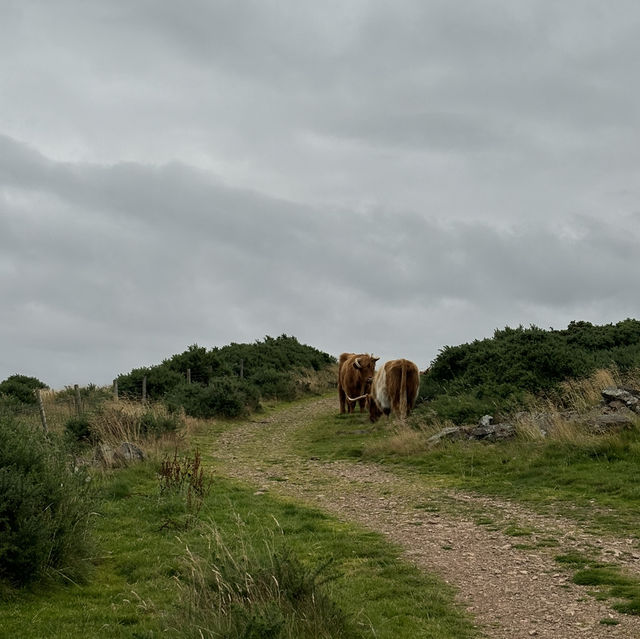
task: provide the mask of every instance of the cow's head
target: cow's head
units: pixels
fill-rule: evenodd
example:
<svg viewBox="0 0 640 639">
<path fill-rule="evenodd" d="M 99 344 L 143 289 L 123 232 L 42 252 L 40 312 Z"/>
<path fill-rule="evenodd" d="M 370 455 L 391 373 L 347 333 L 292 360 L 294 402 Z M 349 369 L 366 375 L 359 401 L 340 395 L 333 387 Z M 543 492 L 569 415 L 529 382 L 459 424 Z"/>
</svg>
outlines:
<svg viewBox="0 0 640 639">
<path fill-rule="evenodd" d="M 364 385 L 371 384 L 374 375 L 376 362 L 380 359 L 371 355 L 366 355 L 362 354 L 354 359 L 353 366 L 359 373 L 361 380 Z"/>
</svg>

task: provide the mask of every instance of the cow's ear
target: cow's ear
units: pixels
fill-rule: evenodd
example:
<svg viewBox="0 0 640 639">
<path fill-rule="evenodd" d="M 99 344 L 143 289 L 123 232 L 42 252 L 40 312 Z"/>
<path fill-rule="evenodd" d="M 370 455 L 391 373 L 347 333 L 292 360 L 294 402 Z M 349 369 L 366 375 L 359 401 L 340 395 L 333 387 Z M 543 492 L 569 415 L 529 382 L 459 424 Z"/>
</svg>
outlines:
<svg viewBox="0 0 640 639">
<path fill-rule="evenodd" d="M 373 357 L 371 358 L 374 364 L 376 362 L 381 358 L 378 357 Z"/>
</svg>

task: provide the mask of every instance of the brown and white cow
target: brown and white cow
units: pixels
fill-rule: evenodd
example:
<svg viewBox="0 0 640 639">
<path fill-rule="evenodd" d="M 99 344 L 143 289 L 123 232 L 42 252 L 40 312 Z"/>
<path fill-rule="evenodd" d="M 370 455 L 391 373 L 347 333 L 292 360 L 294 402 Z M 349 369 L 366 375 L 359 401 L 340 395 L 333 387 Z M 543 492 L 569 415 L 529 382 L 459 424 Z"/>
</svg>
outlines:
<svg viewBox="0 0 640 639">
<path fill-rule="evenodd" d="M 418 396 L 420 384 L 420 373 L 417 365 L 406 359 L 397 359 L 386 362 L 382 368 L 376 371 L 370 390 L 367 394 L 356 396 L 349 395 L 347 399 L 354 402 L 366 398 L 369 409 L 370 422 L 375 422 L 384 414 L 388 415 L 392 412 L 403 420 L 407 417 L 413 408 Z"/>
<path fill-rule="evenodd" d="M 355 408 L 356 401 L 348 401 L 349 396 L 359 396 L 361 412 L 364 411 L 366 395 L 368 391 L 374 375 L 376 362 L 379 358 L 369 354 L 342 353 L 339 358 L 338 381 L 338 387 L 340 410 L 340 414 L 345 413 L 345 405 L 348 412 L 352 413 Z"/>
</svg>

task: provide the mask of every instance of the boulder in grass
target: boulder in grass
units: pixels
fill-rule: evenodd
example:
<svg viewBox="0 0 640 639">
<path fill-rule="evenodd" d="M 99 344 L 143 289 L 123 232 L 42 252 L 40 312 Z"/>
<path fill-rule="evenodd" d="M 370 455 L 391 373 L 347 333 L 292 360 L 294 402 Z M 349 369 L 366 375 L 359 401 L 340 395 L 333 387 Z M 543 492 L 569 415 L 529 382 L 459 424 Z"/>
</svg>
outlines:
<svg viewBox="0 0 640 639">
<path fill-rule="evenodd" d="M 640 391 L 631 388 L 617 387 L 606 387 L 601 394 L 606 404 L 610 405 L 613 403 L 621 403 L 629 409 L 636 413 L 640 414 Z"/>
<path fill-rule="evenodd" d="M 114 461 L 122 465 L 128 465 L 131 463 L 142 461 L 146 458 L 144 451 L 138 446 L 130 442 L 123 442 L 118 447 L 114 453 Z"/>
</svg>

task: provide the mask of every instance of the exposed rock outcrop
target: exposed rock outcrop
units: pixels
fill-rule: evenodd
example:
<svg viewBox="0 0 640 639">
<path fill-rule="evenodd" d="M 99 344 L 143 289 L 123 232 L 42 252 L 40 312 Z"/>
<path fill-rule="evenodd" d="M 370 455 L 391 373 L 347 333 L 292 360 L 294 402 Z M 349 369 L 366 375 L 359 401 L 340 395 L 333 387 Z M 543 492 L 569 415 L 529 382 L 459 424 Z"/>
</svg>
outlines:
<svg viewBox="0 0 640 639">
<path fill-rule="evenodd" d="M 638 422 L 638 415 L 640 415 L 640 391 L 634 389 L 621 387 L 609 387 L 602 391 L 603 402 L 601 406 L 586 414 L 580 414 L 574 411 L 567 411 L 560 413 L 543 412 L 539 413 L 518 413 L 515 417 L 515 422 L 527 421 L 528 425 L 539 431 L 541 436 L 545 437 L 552 432 L 558 423 L 567 423 L 582 427 L 588 432 L 595 434 L 604 434 L 634 427 Z M 513 438 L 517 432 L 516 424 L 509 421 L 494 423 L 492 415 L 484 415 L 476 425 L 451 426 L 444 429 L 429 438 L 428 444 L 437 445 L 444 441 L 467 440 L 479 440 L 493 442 Z"/>
</svg>

